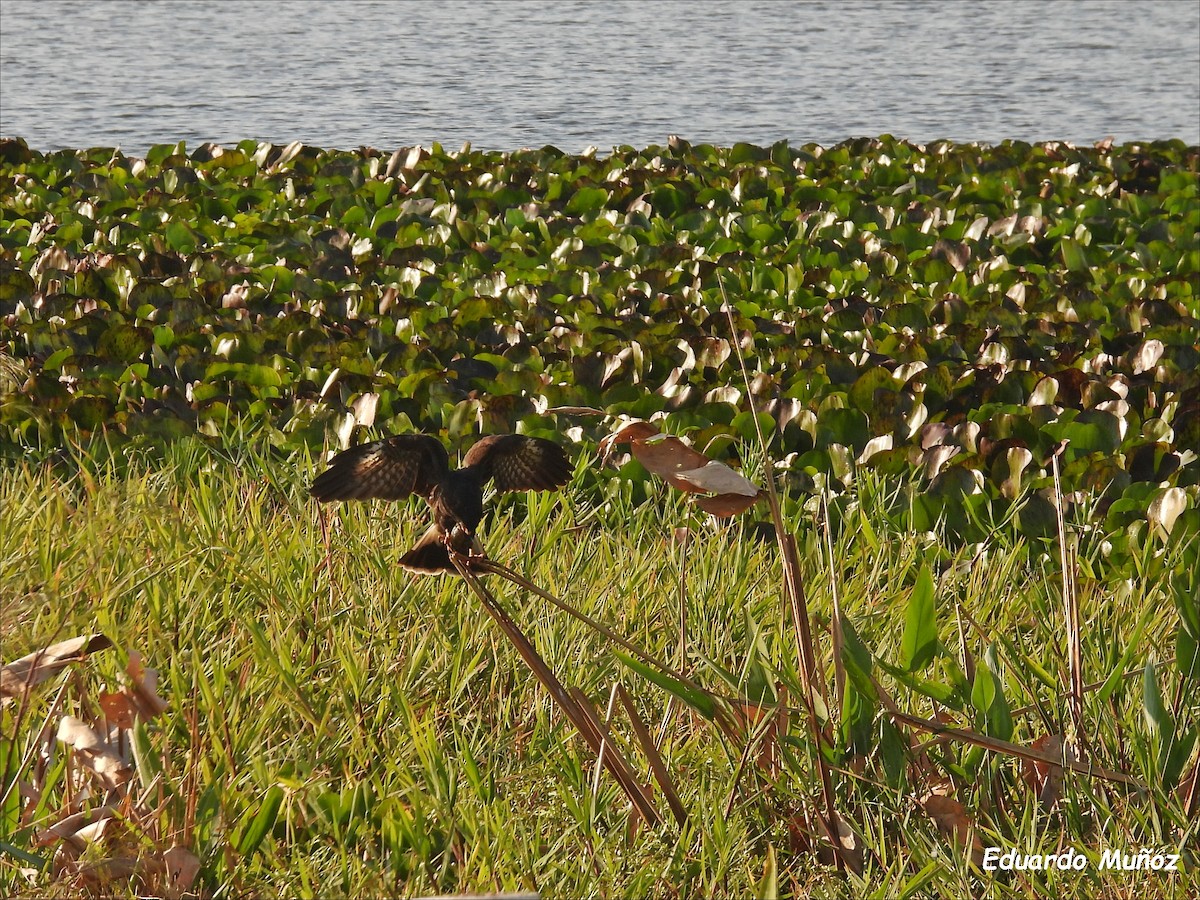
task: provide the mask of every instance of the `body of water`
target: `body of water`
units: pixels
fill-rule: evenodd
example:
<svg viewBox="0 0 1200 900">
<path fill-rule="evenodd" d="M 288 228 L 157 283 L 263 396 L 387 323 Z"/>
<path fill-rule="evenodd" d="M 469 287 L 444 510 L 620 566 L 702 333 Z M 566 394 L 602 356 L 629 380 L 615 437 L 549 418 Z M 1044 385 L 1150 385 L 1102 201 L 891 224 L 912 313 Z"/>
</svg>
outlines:
<svg viewBox="0 0 1200 900">
<path fill-rule="evenodd" d="M 1067 140 L 1080 143 L 1178 138 L 1200 144 L 1200 3 L 1184 0 L 1133 3 L 1080 0 L 937 0 L 905 2 L 625 2 L 593 0 L 396 3 L 389 2 L 152 0 L 88 3 L 6 0 L 0 3 L 0 136 L 21 136 L 38 149 L 118 145 L 130 154 L 177 140 L 230 144 L 246 138 L 347 148 L 470 143 L 480 149 L 507 149 L 551 143 L 567 151 L 664 142 L 669 134 L 716 143 L 837 142 L 851 137 L 889 133 L 915 140 Z"/>
</svg>

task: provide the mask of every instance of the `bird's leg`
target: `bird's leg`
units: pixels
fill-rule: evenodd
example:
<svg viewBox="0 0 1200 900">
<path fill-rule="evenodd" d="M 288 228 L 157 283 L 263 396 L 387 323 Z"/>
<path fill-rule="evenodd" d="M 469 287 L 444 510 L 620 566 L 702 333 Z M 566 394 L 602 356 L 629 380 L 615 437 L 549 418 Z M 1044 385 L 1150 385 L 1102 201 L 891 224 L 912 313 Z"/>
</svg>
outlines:
<svg viewBox="0 0 1200 900">
<path fill-rule="evenodd" d="M 487 555 L 479 539 L 475 536 L 471 534 L 471 542 L 467 554 L 468 560 L 477 559 L 487 559 Z"/>
<path fill-rule="evenodd" d="M 477 536 L 466 526 L 459 522 L 443 535 L 443 542 L 451 554 L 465 558 L 469 562 L 476 559 L 487 559 L 487 555 Z"/>
</svg>

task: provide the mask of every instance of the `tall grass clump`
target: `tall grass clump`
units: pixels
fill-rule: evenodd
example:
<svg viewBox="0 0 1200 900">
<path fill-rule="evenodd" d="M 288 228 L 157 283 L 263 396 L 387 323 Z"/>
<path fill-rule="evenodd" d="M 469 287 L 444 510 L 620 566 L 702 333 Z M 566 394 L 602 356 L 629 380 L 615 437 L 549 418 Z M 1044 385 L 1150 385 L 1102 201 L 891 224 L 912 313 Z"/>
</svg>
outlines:
<svg viewBox="0 0 1200 900">
<path fill-rule="evenodd" d="M 563 498 L 497 498 L 485 535 L 493 565 L 479 579 L 411 578 L 394 564 L 420 524 L 407 507 L 346 506 L 322 528 L 304 492 L 314 469 L 264 453 L 220 459 L 179 443 L 166 465 L 114 469 L 17 464 L 0 472 L 0 583 L 4 584 L 4 661 L 73 636 L 99 634 L 113 641 L 19 689 L 0 712 L 5 786 L 0 881 L 7 896 L 131 889 L 196 894 L 379 895 L 536 891 L 545 896 L 1097 896 L 1185 895 L 1195 889 L 1196 715 L 1186 617 L 1196 546 L 1184 533 L 1150 535 L 1127 572 L 1108 566 L 1104 540 L 1068 518 L 1070 576 L 1054 539 L 1036 543 L 1003 529 L 979 547 L 903 527 L 904 488 L 863 470 L 849 495 L 807 510 L 780 496 L 781 533 L 795 537 L 789 582 L 803 587 L 807 609 L 800 620 L 782 589 L 787 558 L 746 515 L 716 523 L 662 484 L 647 484 L 653 502 L 614 510 L 585 488 L 587 460 Z M 1072 846 L 1090 858 L 1085 872 L 983 873 L 980 853 L 990 845 L 1036 853 Z M 1100 870 L 1100 855 L 1109 847 L 1183 853 L 1191 869 L 1178 874 Z M 95 748 L 59 738 L 65 716 L 89 725 L 126 769 L 115 788 L 101 780 Z M 162 711 L 120 713 L 109 697 L 143 688 L 147 669 Z M 68 817 L 107 806 L 121 826 L 81 837 Z M 1064 584 L 1073 577 L 1079 627 L 1064 625 Z M 498 606 L 529 647 L 497 628 L 484 605 Z M 530 647 L 561 687 L 529 675 Z M 811 658 L 797 645 L 797 627 L 809 628 Z M 196 870 L 172 868 L 185 851 Z"/>
</svg>

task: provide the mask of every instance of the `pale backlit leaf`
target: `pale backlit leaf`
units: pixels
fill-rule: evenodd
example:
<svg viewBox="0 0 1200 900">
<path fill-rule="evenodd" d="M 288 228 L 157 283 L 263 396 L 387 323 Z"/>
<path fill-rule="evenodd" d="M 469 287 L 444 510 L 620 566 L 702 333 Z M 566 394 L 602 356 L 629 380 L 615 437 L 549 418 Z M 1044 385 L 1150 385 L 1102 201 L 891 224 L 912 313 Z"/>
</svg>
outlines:
<svg viewBox="0 0 1200 900">
<path fill-rule="evenodd" d="M 88 653 L 106 649 L 112 646 L 111 641 L 103 634 L 94 634 L 63 641 L 37 651 L 4 666 L 0 671 L 0 696 L 14 697 L 22 693 L 25 688 L 40 683 L 73 662 L 80 660 Z"/>
</svg>

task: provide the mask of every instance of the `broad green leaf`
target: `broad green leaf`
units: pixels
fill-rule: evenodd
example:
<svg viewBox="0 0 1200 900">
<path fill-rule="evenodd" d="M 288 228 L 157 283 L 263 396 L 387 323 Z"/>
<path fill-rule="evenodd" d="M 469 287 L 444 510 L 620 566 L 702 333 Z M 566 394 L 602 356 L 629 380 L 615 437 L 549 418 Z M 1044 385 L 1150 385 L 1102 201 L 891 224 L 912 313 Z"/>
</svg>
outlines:
<svg viewBox="0 0 1200 900">
<path fill-rule="evenodd" d="M 1155 659 L 1152 654 L 1145 667 L 1143 681 L 1143 707 L 1145 716 L 1154 744 L 1157 748 L 1156 765 L 1158 775 L 1164 790 L 1173 790 L 1191 753 L 1197 737 L 1196 727 L 1187 728 L 1180 734 L 1173 716 L 1164 704 L 1158 682 Z"/>
<path fill-rule="evenodd" d="M 1010 711 L 999 675 L 1000 668 L 994 644 L 989 644 L 982 659 L 977 660 L 974 683 L 971 694 L 972 705 L 981 713 L 984 725 L 984 730 L 988 735 L 1007 741 L 1012 737 L 1013 725 Z"/>
<path fill-rule="evenodd" d="M 1063 238 L 1060 242 L 1061 251 L 1064 264 L 1069 271 L 1076 272 L 1085 272 L 1089 270 L 1090 266 L 1084 247 L 1076 240 L 1069 238 Z"/>
<path fill-rule="evenodd" d="M 165 233 L 168 244 L 175 250 L 184 254 L 190 254 L 195 251 L 197 244 L 196 239 L 191 229 L 182 221 L 175 219 L 168 224 Z"/>
<path fill-rule="evenodd" d="M 946 705 L 952 705 L 957 691 L 954 686 L 922 678 L 904 670 L 903 668 L 889 664 L 882 658 L 876 657 L 876 661 L 880 667 L 898 681 L 913 690 Z"/>
<path fill-rule="evenodd" d="M 843 614 L 841 624 L 843 640 L 842 653 L 843 664 L 848 677 L 865 696 L 874 696 L 874 686 L 871 680 L 873 665 L 872 655 L 859 636 L 850 619 Z"/>
<path fill-rule="evenodd" d="M 933 660 L 937 645 L 937 631 L 934 584 L 929 569 L 926 565 L 918 575 L 907 609 L 901 643 L 899 663 L 904 670 L 911 673 L 924 668 Z"/>
<path fill-rule="evenodd" d="M 241 833 L 235 849 L 243 856 L 249 856 L 255 853 L 265 837 L 274 827 L 284 795 L 283 789 L 276 784 L 267 789 L 260 804 L 252 816 L 249 812 L 243 817 L 239 827 Z"/>
</svg>

